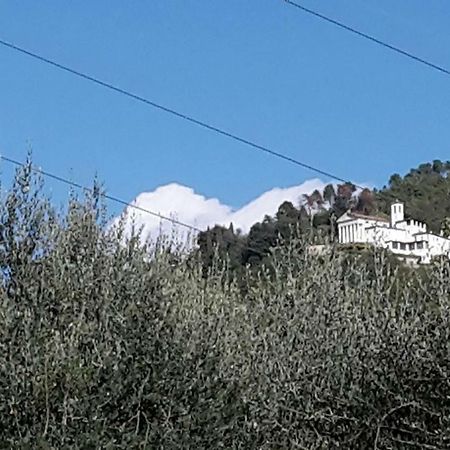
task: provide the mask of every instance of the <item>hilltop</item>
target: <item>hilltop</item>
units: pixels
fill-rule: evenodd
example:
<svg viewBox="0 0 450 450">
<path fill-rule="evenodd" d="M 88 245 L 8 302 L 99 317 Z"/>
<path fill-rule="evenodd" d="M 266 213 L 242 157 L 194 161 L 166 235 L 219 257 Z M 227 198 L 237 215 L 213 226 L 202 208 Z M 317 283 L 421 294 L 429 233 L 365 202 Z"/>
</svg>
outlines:
<svg viewBox="0 0 450 450">
<path fill-rule="evenodd" d="M 406 217 L 412 217 L 426 223 L 431 231 L 438 232 L 442 230 L 448 235 L 450 231 L 450 161 L 444 162 L 437 160 L 430 163 L 421 164 L 403 176 L 396 173 L 391 176 L 386 185 L 379 189 L 358 189 L 352 183 L 328 184 L 321 190 L 317 189 L 310 193 L 301 195 L 296 202 L 284 201 L 274 216 L 268 216 L 251 226 L 248 234 L 243 235 L 232 226 L 226 227 L 218 225 L 199 235 L 198 242 L 206 261 L 211 260 L 211 254 L 216 246 L 229 255 L 235 266 L 260 264 L 270 252 L 270 249 L 283 242 L 288 243 L 294 236 L 305 235 L 312 236 L 316 239 L 334 239 L 336 235 L 335 220 L 348 210 L 367 215 L 388 215 L 391 203 L 398 200 L 404 203 Z"/>
</svg>

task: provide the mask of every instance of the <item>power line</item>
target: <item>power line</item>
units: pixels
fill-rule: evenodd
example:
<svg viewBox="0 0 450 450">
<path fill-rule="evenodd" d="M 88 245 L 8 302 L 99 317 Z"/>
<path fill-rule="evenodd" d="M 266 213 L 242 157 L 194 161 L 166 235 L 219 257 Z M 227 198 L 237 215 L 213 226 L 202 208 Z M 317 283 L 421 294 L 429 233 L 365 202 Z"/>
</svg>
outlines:
<svg viewBox="0 0 450 450">
<path fill-rule="evenodd" d="M 192 230 L 190 231 L 202 232 L 203 230 L 175 219 L 163 215 L 148 209 L 139 206 L 114 196 L 109 195 L 105 193 L 101 193 L 102 197 L 111 201 L 151 215 L 158 218 L 186 228 Z M 31 170 L 46 177 L 87 192 L 92 192 L 92 189 L 75 182 L 33 166 L 31 166 Z M 0 159 L 16 166 L 25 167 L 26 164 L 11 158 L 0 155 Z"/>
<path fill-rule="evenodd" d="M 345 183 L 349 181 L 331 173 L 300 161 L 294 158 L 279 152 L 275 150 L 244 138 L 191 116 L 185 114 L 136 94 L 84 73 L 66 66 L 8 42 L 0 39 L 0 44 L 4 46 L 62 70 L 113 91 L 155 108 L 196 125 L 214 132 L 255 149 L 266 153 L 273 156 L 332 179 Z"/>
<path fill-rule="evenodd" d="M 101 192 L 100 194 L 103 198 L 116 203 L 150 215 L 165 221 L 171 222 L 171 223 L 199 233 L 206 231 L 197 227 L 178 220 L 139 206 L 114 196 Z M 86 192 L 92 193 L 93 189 L 87 187 L 75 182 L 49 172 L 37 167 L 30 165 L 30 169 L 34 172 L 51 179 Z M 0 155 L 0 160 L 2 160 L 18 167 L 25 167 L 29 163 L 23 163 L 12 158 Z M 263 257 L 267 256 L 265 253 L 253 247 L 246 245 L 239 245 L 244 249 L 250 250 L 255 253 Z M 222 238 L 229 243 L 234 243 L 228 239 L 226 235 L 222 236 Z"/>
<path fill-rule="evenodd" d="M 426 60 L 400 48 L 383 41 L 368 34 L 358 30 L 334 19 L 324 15 L 314 10 L 308 8 L 298 3 L 291 0 L 284 0 L 287 4 L 299 9 L 300 10 L 316 17 L 352 33 L 358 36 L 366 39 L 411 59 L 447 75 L 450 75 L 450 70 Z"/>
</svg>

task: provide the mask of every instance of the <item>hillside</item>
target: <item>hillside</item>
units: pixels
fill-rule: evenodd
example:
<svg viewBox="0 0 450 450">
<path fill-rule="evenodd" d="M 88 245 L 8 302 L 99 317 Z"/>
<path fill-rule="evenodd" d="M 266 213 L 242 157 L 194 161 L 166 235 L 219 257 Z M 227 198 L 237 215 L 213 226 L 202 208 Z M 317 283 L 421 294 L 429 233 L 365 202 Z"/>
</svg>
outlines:
<svg viewBox="0 0 450 450">
<path fill-rule="evenodd" d="M 82 199 L 72 196 L 66 210 L 55 209 L 40 190 L 43 186 L 31 177 L 30 167 L 19 169 L 13 188 L 2 192 L 0 207 L 0 261 L 2 280 L 0 287 L 0 448 L 11 449 L 262 449 L 450 449 L 449 351 L 450 329 L 450 261 L 436 261 L 425 274 L 412 270 L 405 279 L 383 254 L 371 254 L 366 262 L 358 255 L 331 251 L 318 257 L 304 250 L 307 241 L 295 235 L 317 230 L 316 218 L 304 214 L 314 201 L 299 209 L 284 203 L 275 216 L 255 225 L 247 238 L 231 229 L 216 231 L 216 238 L 251 264 L 258 262 L 239 246 L 245 241 L 263 247 L 283 239 L 283 245 L 272 248 L 271 268 L 256 271 L 242 265 L 239 280 L 217 255 L 212 255 L 206 275 L 199 256 L 174 253 L 170 245 L 149 252 L 137 233 L 124 241 L 121 225 L 109 229 L 98 188 Z M 351 185 L 338 188 L 333 209 L 353 199 Z M 358 206 L 368 208 L 373 197 L 367 191 Z M 202 246 L 210 246 L 211 231 Z"/>
<path fill-rule="evenodd" d="M 417 169 L 412 169 L 403 177 L 397 174 L 392 175 L 387 186 L 375 193 L 377 208 L 381 211 L 388 213 L 390 205 L 394 200 L 399 200 L 405 203 L 406 213 L 409 217 L 418 219 L 427 224 L 432 231 L 439 232 L 446 218 L 450 217 L 450 161 L 444 162 L 436 160 L 431 163 L 421 164 Z"/>
<path fill-rule="evenodd" d="M 444 162 L 436 160 L 431 163 L 423 163 L 403 176 L 393 174 L 386 185 L 380 189 L 368 189 L 358 190 L 350 183 L 334 185 L 329 183 L 322 191 L 316 190 L 299 198 L 296 204 L 286 202 L 282 203 L 274 217 L 266 216 L 264 220 L 253 225 L 248 234 L 243 235 L 233 229 L 219 226 L 200 234 L 198 241 L 205 263 L 208 265 L 216 246 L 230 258 L 233 267 L 249 265 L 257 266 L 263 262 L 270 253 L 270 249 L 280 244 L 287 244 L 293 238 L 305 235 L 316 240 L 332 239 L 336 237 L 335 220 L 349 209 L 364 214 L 388 215 L 391 203 L 398 200 L 405 203 L 407 217 L 415 218 L 427 224 L 430 230 L 438 233 L 443 229 L 446 233 L 450 233 L 450 161 Z"/>
</svg>

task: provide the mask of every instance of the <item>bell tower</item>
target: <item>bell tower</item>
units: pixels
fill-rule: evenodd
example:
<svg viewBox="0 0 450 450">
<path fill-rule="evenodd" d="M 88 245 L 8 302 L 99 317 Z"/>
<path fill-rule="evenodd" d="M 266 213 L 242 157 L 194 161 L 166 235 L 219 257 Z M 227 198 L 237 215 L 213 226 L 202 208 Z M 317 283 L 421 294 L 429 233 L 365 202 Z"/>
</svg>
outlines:
<svg viewBox="0 0 450 450">
<path fill-rule="evenodd" d="M 391 205 L 391 226 L 394 227 L 396 223 L 400 222 L 404 220 L 404 204 L 400 202 L 397 201 Z"/>
</svg>

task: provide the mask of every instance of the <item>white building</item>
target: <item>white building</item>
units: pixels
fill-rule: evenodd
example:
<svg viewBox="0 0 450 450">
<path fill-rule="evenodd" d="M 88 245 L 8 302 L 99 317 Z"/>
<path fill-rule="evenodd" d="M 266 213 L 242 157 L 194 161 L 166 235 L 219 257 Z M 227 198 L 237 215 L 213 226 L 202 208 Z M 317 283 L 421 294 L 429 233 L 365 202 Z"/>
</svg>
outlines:
<svg viewBox="0 0 450 450">
<path fill-rule="evenodd" d="M 413 263 L 424 264 L 430 263 L 432 258 L 436 256 L 445 255 L 450 258 L 450 239 L 428 232 L 426 225 L 415 220 L 404 220 L 404 203 L 394 203 L 391 207 L 391 215 L 390 220 L 381 217 L 367 216 L 349 211 L 341 216 L 337 221 L 339 242 L 343 244 L 358 243 L 365 243 L 388 249 L 400 258 Z"/>
</svg>

